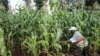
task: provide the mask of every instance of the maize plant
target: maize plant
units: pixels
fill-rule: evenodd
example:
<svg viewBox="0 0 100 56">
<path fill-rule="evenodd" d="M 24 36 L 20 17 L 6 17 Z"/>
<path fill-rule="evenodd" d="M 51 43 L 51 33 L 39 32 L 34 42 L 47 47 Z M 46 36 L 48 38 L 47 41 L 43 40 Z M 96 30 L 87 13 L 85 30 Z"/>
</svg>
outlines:
<svg viewBox="0 0 100 56">
<path fill-rule="evenodd" d="M 4 39 L 4 32 L 0 27 L 0 55 L 3 56 L 7 56 L 6 51 L 6 49 Z"/>
</svg>

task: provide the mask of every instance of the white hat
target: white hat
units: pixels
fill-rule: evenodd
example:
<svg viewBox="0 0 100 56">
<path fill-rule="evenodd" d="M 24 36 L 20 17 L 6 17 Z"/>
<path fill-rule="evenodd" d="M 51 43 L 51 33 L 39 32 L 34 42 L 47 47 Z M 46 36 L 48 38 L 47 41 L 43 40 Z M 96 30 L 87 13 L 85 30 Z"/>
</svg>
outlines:
<svg viewBox="0 0 100 56">
<path fill-rule="evenodd" d="M 72 27 L 68 30 L 77 30 L 76 27 Z"/>
</svg>

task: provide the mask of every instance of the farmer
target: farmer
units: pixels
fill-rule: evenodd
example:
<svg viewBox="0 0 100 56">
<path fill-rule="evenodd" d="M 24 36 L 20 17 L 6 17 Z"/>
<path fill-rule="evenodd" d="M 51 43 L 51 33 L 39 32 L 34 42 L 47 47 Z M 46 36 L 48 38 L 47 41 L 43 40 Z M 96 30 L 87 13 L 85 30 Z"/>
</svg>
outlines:
<svg viewBox="0 0 100 56">
<path fill-rule="evenodd" d="M 88 42 L 84 36 L 78 31 L 77 31 L 76 27 L 72 27 L 69 29 L 71 36 L 71 38 L 66 42 L 72 43 L 73 44 L 72 48 L 73 47 L 72 51 L 74 56 L 82 56 L 82 51 L 81 51 L 84 47 L 88 46 Z"/>
</svg>

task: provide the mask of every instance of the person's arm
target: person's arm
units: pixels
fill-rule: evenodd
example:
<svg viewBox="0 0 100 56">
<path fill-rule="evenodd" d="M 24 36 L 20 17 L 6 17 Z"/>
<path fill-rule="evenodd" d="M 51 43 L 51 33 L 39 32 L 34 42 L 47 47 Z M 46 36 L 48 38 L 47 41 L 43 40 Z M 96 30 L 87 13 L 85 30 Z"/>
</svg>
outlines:
<svg viewBox="0 0 100 56">
<path fill-rule="evenodd" d="M 71 41 L 69 40 L 65 41 L 58 41 L 56 42 L 60 44 L 63 43 L 71 43 Z"/>
</svg>

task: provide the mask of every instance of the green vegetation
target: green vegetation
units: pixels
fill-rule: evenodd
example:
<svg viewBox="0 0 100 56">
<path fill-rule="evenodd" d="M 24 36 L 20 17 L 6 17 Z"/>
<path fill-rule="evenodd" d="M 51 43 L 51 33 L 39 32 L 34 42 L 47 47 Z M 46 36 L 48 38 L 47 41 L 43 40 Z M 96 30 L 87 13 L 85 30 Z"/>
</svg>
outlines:
<svg viewBox="0 0 100 56">
<path fill-rule="evenodd" d="M 87 47 L 90 49 L 86 51 L 90 51 L 88 52 L 92 54 L 92 56 L 99 56 L 100 54 L 100 53 L 98 53 L 100 50 L 100 15 L 99 11 L 93 11 L 90 13 L 86 11 L 83 9 L 78 10 L 74 9 L 73 13 L 62 9 L 55 5 L 56 7 L 52 8 L 54 9 L 52 13 L 52 15 L 49 15 L 43 11 L 38 11 L 36 12 L 28 9 L 20 10 L 20 13 L 15 15 L 8 13 L 5 10 L 1 9 L 0 10 L 0 26 L 2 29 L 2 30 L 0 29 L 0 38 L 4 38 L 5 42 L 5 47 L 4 44 L 4 43 L 2 39 L 0 39 L 1 43 L 0 41 L 0 50 L 3 56 L 5 56 L 4 53 L 7 52 L 7 56 L 8 55 L 10 56 L 12 53 L 12 56 L 16 53 L 19 55 L 21 55 L 21 52 L 19 53 L 17 52 L 21 51 L 22 51 L 23 55 L 30 56 L 38 56 L 41 51 L 40 51 L 43 47 L 49 53 L 48 49 L 52 48 L 57 51 L 56 52 L 55 55 L 58 56 L 63 56 L 62 52 L 66 51 L 67 55 L 70 47 L 71 46 L 67 43 L 62 44 L 62 45 L 57 43 L 57 41 L 62 40 L 67 40 L 69 37 L 69 32 L 68 30 L 70 26 L 76 26 L 81 33 L 87 38 L 90 43 L 91 44 Z M 2 51 L 2 48 L 4 51 L 6 46 L 6 52 Z M 68 47 L 63 48 L 61 47 L 66 46 Z M 2 33 L 3 31 L 4 33 L 4 34 Z M 2 43 L 3 45 L 1 45 Z"/>
</svg>

